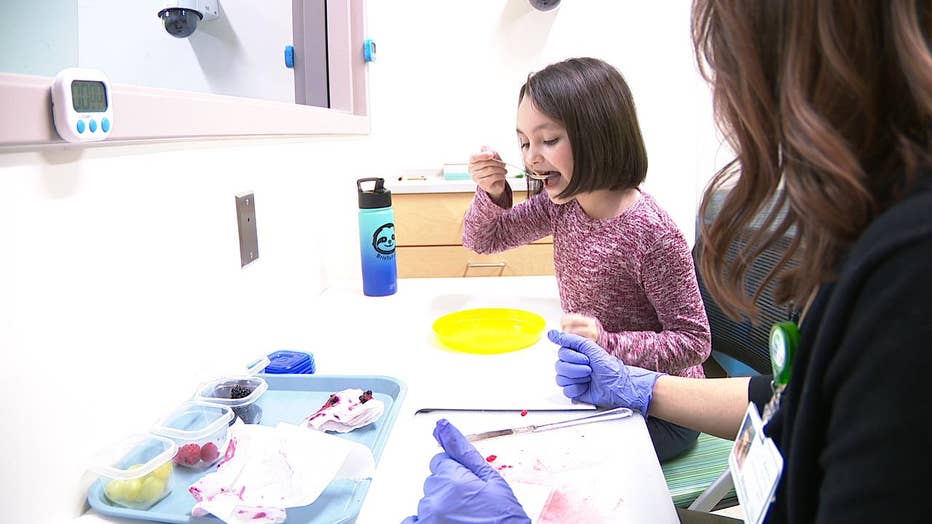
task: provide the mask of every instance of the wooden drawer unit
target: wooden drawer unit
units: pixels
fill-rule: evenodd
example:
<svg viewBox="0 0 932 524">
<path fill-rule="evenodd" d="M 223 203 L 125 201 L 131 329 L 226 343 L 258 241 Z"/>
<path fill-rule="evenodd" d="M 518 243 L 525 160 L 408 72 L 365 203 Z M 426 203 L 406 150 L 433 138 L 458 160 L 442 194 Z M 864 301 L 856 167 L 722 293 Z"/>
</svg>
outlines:
<svg viewBox="0 0 932 524">
<path fill-rule="evenodd" d="M 473 198 L 473 193 L 432 193 L 402 194 L 394 193 L 392 197 L 396 225 L 398 276 L 404 278 L 423 277 L 502 276 L 553 275 L 553 260 L 552 238 L 548 236 L 532 244 L 493 255 L 479 255 L 462 246 L 462 239 L 465 214 Z M 516 203 L 524 200 L 525 196 L 522 192 L 515 192 Z"/>
</svg>

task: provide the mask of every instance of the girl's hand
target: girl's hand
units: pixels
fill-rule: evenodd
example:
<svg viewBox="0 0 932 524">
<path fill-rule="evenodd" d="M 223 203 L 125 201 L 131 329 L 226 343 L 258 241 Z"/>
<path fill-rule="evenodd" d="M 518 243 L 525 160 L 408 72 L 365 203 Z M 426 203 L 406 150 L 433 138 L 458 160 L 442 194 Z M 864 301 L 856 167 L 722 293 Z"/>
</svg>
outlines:
<svg viewBox="0 0 932 524">
<path fill-rule="evenodd" d="M 572 313 L 564 315 L 561 321 L 561 330 L 567 333 L 575 334 L 591 340 L 597 342 L 601 329 L 598 321 L 594 318 L 578 314 Z"/>
<path fill-rule="evenodd" d="M 505 183 L 506 168 L 504 163 L 498 153 L 483 145 L 481 152 L 471 155 L 469 161 L 468 170 L 472 178 L 481 189 L 487 192 L 493 201 L 498 201 L 505 191 Z"/>
</svg>

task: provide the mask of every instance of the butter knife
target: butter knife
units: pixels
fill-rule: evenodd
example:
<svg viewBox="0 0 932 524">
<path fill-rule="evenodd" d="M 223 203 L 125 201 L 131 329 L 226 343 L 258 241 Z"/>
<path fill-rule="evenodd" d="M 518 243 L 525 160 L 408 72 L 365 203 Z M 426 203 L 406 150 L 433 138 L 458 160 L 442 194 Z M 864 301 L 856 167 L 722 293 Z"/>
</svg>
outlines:
<svg viewBox="0 0 932 524">
<path fill-rule="evenodd" d="M 611 410 L 601 411 L 595 414 L 551 423 L 510 428 L 483 432 L 466 435 L 466 438 L 471 442 L 509 435 L 538 432 L 569 427 L 586 424 L 611 420 L 615 420 L 630 417 L 633 413 L 631 409 L 627 408 L 616 408 Z"/>
</svg>

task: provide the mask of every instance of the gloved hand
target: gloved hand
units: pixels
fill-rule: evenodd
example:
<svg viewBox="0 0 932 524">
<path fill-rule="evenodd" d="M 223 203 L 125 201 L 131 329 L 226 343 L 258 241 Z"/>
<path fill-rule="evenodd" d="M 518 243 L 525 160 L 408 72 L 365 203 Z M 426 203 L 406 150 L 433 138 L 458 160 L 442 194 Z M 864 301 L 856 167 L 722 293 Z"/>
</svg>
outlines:
<svg viewBox="0 0 932 524">
<path fill-rule="evenodd" d="M 577 335 L 550 330 L 547 337 L 553 342 L 561 346 L 558 352 L 558 359 L 555 365 L 557 384 L 563 387 L 564 394 L 570 398 L 602 407 L 627 407 L 638 410 L 646 419 L 654 385 L 658 378 L 665 374 L 623 364 L 619 359 L 610 355 L 593 341 Z"/>
<path fill-rule="evenodd" d="M 457 428 L 443 418 L 437 422 L 433 435 L 445 451 L 434 456 L 430 463 L 431 474 L 424 483 L 424 496 L 418 504 L 418 515 L 406 518 L 401 524 L 420 523 L 424 524 L 443 523 L 489 523 L 530 524 L 530 520 L 507 483 L 501 476 L 482 456 Z"/>
</svg>

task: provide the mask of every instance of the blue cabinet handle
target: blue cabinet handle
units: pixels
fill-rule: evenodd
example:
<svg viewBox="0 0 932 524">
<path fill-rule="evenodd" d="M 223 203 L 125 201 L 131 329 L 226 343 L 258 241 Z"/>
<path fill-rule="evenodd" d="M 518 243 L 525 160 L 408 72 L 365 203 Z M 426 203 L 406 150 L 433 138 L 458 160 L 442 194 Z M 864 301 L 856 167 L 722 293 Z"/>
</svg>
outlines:
<svg viewBox="0 0 932 524">
<path fill-rule="evenodd" d="M 376 46 L 375 42 L 370 39 L 366 39 L 363 46 L 364 58 L 365 62 L 371 62 L 375 61 L 376 55 Z"/>
</svg>

